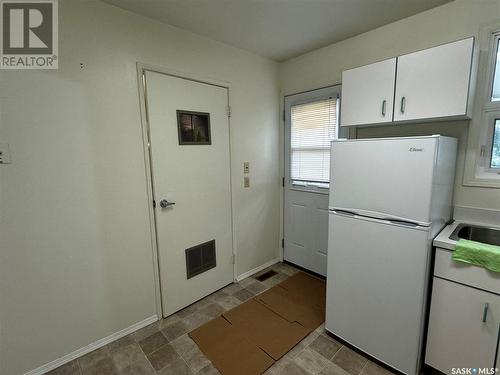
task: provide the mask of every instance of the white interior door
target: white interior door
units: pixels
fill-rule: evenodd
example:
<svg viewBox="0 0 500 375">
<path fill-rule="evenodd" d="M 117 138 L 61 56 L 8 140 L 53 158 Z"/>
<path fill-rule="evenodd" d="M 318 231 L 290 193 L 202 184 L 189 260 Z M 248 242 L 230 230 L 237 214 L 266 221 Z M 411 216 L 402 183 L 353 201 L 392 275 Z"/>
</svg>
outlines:
<svg viewBox="0 0 500 375">
<path fill-rule="evenodd" d="M 233 264 L 231 209 L 228 103 L 228 89 L 221 87 L 149 71 L 146 74 L 146 87 L 155 207 L 163 315 L 167 316 L 226 285 L 233 281 Z M 187 263 L 192 271 L 204 271 L 188 279 Z M 184 111 L 180 115 L 182 132 L 178 131 L 178 111 Z M 186 141 L 190 142 L 197 141 L 203 144 L 179 144 Z M 213 267 L 213 248 L 215 244 L 215 266 Z M 193 250 L 185 251 L 202 244 L 207 244 Z M 209 131 L 207 132 L 207 113 L 209 117 Z"/>
<path fill-rule="evenodd" d="M 338 106 L 340 94 L 340 85 L 285 97 L 285 168 L 284 191 L 284 259 L 299 266 L 325 276 L 327 267 L 328 231 L 328 205 L 329 183 L 330 139 L 337 137 L 338 125 Z"/>
</svg>

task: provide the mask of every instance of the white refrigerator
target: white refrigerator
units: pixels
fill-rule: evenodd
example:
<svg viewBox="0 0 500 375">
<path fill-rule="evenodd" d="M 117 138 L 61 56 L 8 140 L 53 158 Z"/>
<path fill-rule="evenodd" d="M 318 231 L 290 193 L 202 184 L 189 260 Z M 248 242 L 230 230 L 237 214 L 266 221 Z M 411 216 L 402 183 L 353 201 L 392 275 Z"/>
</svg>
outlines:
<svg viewBox="0 0 500 375">
<path fill-rule="evenodd" d="M 332 142 L 331 159 L 331 179 L 329 203 L 329 226 L 326 329 L 348 343 L 404 374 L 418 374 L 420 369 L 425 320 L 432 245 L 432 240 L 450 218 L 457 144 L 456 138 L 437 136 L 374 139 L 338 140 Z"/>
</svg>

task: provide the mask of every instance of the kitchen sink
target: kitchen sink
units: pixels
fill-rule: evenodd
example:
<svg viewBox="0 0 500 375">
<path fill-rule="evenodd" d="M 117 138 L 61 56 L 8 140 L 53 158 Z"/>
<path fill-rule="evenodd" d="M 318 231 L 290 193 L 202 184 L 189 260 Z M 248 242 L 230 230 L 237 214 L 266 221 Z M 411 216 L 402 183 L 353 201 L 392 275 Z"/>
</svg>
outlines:
<svg viewBox="0 0 500 375">
<path fill-rule="evenodd" d="M 452 233 L 449 238 L 456 241 L 460 239 L 465 239 L 488 244 L 500 246 L 500 229 L 474 225 L 464 224 L 459 224 Z"/>
</svg>

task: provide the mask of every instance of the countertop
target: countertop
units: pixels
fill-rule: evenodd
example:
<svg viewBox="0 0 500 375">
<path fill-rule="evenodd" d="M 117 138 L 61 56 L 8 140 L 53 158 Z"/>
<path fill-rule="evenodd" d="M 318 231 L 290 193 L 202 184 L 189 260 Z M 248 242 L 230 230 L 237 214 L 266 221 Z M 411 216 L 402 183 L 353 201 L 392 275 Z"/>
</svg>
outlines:
<svg viewBox="0 0 500 375">
<path fill-rule="evenodd" d="M 451 224 L 447 225 L 435 238 L 433 242 L 433 246 L 453 251 L 457 242 L 457 241 L 450 239 L 449 237 L 454 230 L 459 224 L 463 223 L 463 221 L 456 221 Z M 471 224 L 473 223 L 468 223 Z"/>
<path fill-rule="evenodd" d="M 462 223 L 467 224 L 487 226 L 500 228 L 500 211 L 460 206 L 456 206 L 454 210 L 454 222 L 446 226 L 435 238 L 433 242 L 433 246 L 453 251 L 457 242 L 457 241 L 448 238 L 458 225 Z"/>
</svg>

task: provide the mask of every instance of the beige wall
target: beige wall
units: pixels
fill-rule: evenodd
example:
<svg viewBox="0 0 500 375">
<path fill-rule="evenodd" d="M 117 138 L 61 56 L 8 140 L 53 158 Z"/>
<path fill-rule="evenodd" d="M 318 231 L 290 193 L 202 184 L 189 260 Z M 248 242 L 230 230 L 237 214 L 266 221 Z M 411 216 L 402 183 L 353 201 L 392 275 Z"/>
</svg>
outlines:
<svg viewBox="0 0 500 375">
<path fill-rule="evenodd" d="M 455 1 L 329 46 L 298 57 L 280 64 L 280 83 L 283 94 L 289 94 L 341 82 L 341 72 L 346 69 L 364 65 L 391 57 L 471 36 L 478 36 L 480 27 L 496 21 L 500 21 L 500 0 L 455 0 Z M 467 121 L 458 122 L 404 125 L 359 129 L 357 137 L 372 137 L 439 134 L 454 136 L 459 138 L 459 153 L 455 193 L 455 204 L 470 206 L 500 209 L 500 189 L 468 187 L 462 185 L 468 123 Z"/>
<path fill-rule="evenodd" d="M 237 273 L 241 274 L 277 257 L 279 253 L 279 215 L 280 199 L 277 63 L 133 14 L 97 1 L 60 1 L 60 58 L 58 71 L 0 71 L 0 141 L 10 142 L 13 164 L 0 166 L 0 375 L 21 374 L 156 314 L 146 182 L 135 63 L 139 61 L 231 83 L 232 116 L 231 121 L 233 192 Z M 251 189 L 243 189 L 242 161 L 251 162 Z"/>
</svg>

